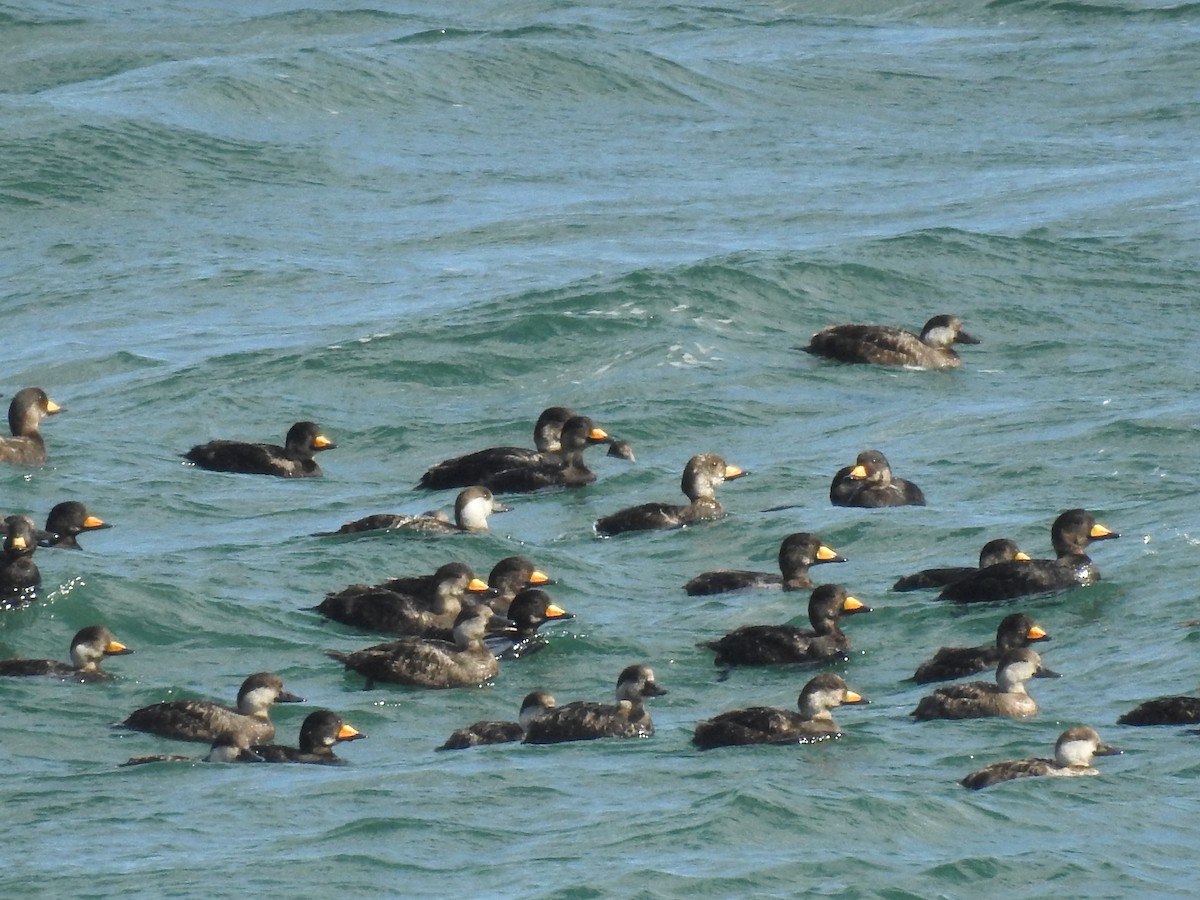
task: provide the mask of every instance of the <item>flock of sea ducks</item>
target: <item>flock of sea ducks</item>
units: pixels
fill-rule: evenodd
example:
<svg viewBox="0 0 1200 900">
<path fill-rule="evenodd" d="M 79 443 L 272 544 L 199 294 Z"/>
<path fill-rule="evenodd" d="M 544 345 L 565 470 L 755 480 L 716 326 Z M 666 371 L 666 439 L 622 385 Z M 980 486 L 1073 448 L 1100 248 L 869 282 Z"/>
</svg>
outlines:
<svg viewBox="0 0 1200 900">
<path fill-rule="evenodd" d="M 478 686 L 497 676 L 500 659 L 517 659 L 545 646 L 538 627 L 571 618 L 542 588 L 550 581 L 530 560 L 518 555 L 499 561 L 484 582 L 461 562 L 450 562 L 431 574 L 394 578 L 376 585 L 355 584 L 329 594 L 315 610 L 328 619 L 391 639 L 350 653 L 326 653 L 365 678 L 368 686 L 384 682 L 439 688 Z M 632 448 L 566 407 L 550 407 L 534 425 L 535 448 L 496 447 L 445 460 L 424 473 L 419 488 L 460 488 L 453 515 L 368 515 L 324 535 L 387 529 L 439 534 L 485 531 L 489 515 L 506 510 L 495 495 L 583 485 L 596 480 L 583 458 L 588 447 L 607 444 L 609 454 L 633 461 Z M 841 617 L 871 611 L 838 584 L 813 585 L 809 567 L 845 560 L 813 533 L 801 532 L 787 536 L 779 550 L 779 573 L 722 570 L 701 573 L 684 585 L 689 596 L 765 588 L 809 591 L 809 629 L 785 624 L 748 625 L 699 646 L 713 650 L 724 675 L 735 666 L 814 665 L 844 660 L 851 645 L 840 624 Z M 334 712 L 321 709 L 304 718 L 297 746 L 276 744 L 268 710 L 274 702 L 300 702 L 272 672 L 247 677 L 232 708 L 207 700 L 168 700 L 135 710 L 118 727 L 212 745 L 204 760 L 341 764 L 333 746 L 365 736 Z M 1055 559 L 1032 559 L 1008 539 L 992 540 L 983 547 L 978 567 L 931 568 L 897 580 L 893 591 L 940 590 L 939 598 L 961 603 L 1005 600 L 1092 584 L 1101 576 L 1087 553 L 1090 543 L 1119 537 L 1081 508 L 1059 514 L 1050 530 Z M 912 675 L 917 683 L 949 681 L 995 669 L 995 680 L 960 682 L 937 688 L 911 711 L 916 720 L 1033 716 L 1039 708 L 1025 686 L 1032 677 L 1056 677 L 1029 645 L 1050 639 L 1045 630 L 1024 612 L 1002 618 L 993 645 L 941 648 Z M 665 693 L 648 666 L 635 663 L 619 673 L 614 704 L 580 701 L 560 705 L 544 690 L 525 696 L 517 722 L 477 722 L 454 732 L 439 750 L 517 741 L 533 744 L 653 735 L 646 700 Z M 804 744 L 841 737 L 830 711 L 844 704 L 867 703 L 838 675 L 826 671 L 803 685 L 796 710 L 756 706 L 723 712 L 696 725 L 692 742 L 701 750 L 747 744 Z M 833 325 L 812 336 L 807 352 L 838 361 L 930 369 L 962 366 L 953 345 L 978 343 L 953 315 L 930 318 L 919 335 L 896 327 L 861 324 Z M 80 533 L 108 526 L 77 501 L 55 505 L 41 530 L 25 515 L 7 516 L 0 568 L 0 611 L 14 616 L 36 599 L 41 577 L 32 557 L 37 546 L 78 550 Z M 685 526 L 723 516 L 716 487 L 747 473 L 713 453 L 691 457 L 680 482 L 687 504 L 647 503 L 600 517 L 593 525 L 598 536 Z M 282 446 L 219 439 L 194 447 L 183 456 L 198 468 L 291 478 L 321 476 L 314 454 L 336 446 L 313 422 L 295 423 Z M 961 779 L 972 790 L 1020 777 L 1096 775 L 1092 757 L 1114 753 L 1091 727 L 1075 726 L 1060 734 L 1052 757 L 996 762 Z M 832 505 L 871 508 L 926 504 L 919 487 L 894 475 L 881 451 L 867 450 L 835 474 L 829 491 Z M 37 659 L 0 659 L 0 676 L 41 676 L 89 682 L 106 679 L 102 659 L 132 652 L 100 624 L 79 630 L 70 644 L 70 663 Z M 48 459 L 39 423 L 61 409 L 38 387 L 19 390 L 8 408 L 11 437 L 0 438 L 0 464 L 41 465 Z M 1200 698 L 1176 696 L 1147 701 L 1118 719 L 1119 725 L 1190 724 L 1200 722 Z M 197 759 L 173 754 L 133 758 L 123 765 Z"/>
</svg>

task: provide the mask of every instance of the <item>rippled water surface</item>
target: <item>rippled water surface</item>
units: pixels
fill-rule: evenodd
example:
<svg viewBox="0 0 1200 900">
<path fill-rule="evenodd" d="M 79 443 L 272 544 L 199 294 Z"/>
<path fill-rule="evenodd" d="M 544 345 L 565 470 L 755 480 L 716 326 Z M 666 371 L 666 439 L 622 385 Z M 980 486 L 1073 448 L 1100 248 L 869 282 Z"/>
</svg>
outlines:
<svg viewBox="0 0 1200 900">
<path fill-rule="evenodd" d="M 49 895 L 606 897 L 1191 895 L 1200 743 L 1181 729 L 1117 727 L 1116 716 L 1144 698 L 1196 689 L 1197 548 L 1196 385 L 1200 347 L 1199 5 L 1120 2 L 609 4 L 534 2 L 365 7 L 279 2 L 0 6 L 0 253 L 5 343 L 2 394 L 41 384 L 67 411 L 45 423 L 49 465 L 0 471 L 0 509 L 43 517 L 54 502 L 75 497 L 116 527 L 83 537 L 84 553 L 41 551 L 42 602 L 0 621 L 0 656 L 63 656 L 75 630 L 102 621 L 137 653 L 109 661 L 113 683 L 83 686 L 30 679 L 3 684 L 6 830 L 1 888 Z M 464 560 L 478 572 L 518 552 L 555 577 L 554 598 L 576 615 L 540 654 L 505 665 L 491 686 L 442 692 L 363 686 L 320 652 L 374 642 L 309 611 L 328 590 Z M 740 670 L 721 682 L 701 641 L 746 623 L 803 620 L 805 595 L 758 591 L 689 599 L 681 584 L 705 568 L 772 568 L 782 537 L 811 529 L 851 561 L 814 570 L 816 581 L 839 580 L 876 611 L 846 622 L 853 657 L 835 667 L 872 705 L 837 711 L 845 738 L 818 746 L 695 752 L 689 741 L 695 721 L 741 704 L 791 706 L 810 669 Z M 431 462 L 485 445 L 526 444 L 539 411 L 569 404 L 635 446 L 636 464 L 595 455 L 596 484 L 574 491 L 514 497 L 489 534 L 427 541 L 387 533 L 347 540 L 311 537 L 360 514 L 450 506 L 454 493 L 412 489 Z M 180 750 L 167 741 L 108 728 L 135 707 L 175 696 L 231 700 L 245 674 L 272 669 L 309 702 L 276 710 L 280 741 L 292 741 L 308 708 L 334 707 L 370 738 L 341 748 L 345 766 L 116 766 L 130 756 Z M 926 689 L 903 681 L 938 645 L 986 642 L 1005 612 L 1026 608 L 1054 636 L 1044 656 L 1065 677 L 1032 685 L 1043 711 L 1034 720 L 911 723 L 908 713 Z M 927 594 L 889 593 L 894 578 L 927 565 L 969 563 L 989 537 L 1008 536 L 1044 556 L 1054 515 L 1084 505 L 1123 537 L 1094 548 L 1101 584 L 1020 604 L 947 608 Z M 480 718 L 513 718 L 525 692 L 546 687 L 561 701 L 609 698 L 619 670 L 648 661 L 670 694 L 652 702 L 657 734 L 647 741 L 432 752 L 454 728 Z M 962 371 L 924 372 L 830 365 L 795 349 L 831 321 L 882 321 L 914 328 L 941 311 L 958 314 L 983 343 L 963 349 Z M 676 499 L 683 462 L 710 450 L 753 472 L 720 490 L 729 518 L 685 531 L 595 538 L 592 520 L 631 503 Z M 177 454 L 213 436 L 278 441 L 296 419 L 315 419 L 340 446 L 320 458 L 327 477 L 294 482 L 187 469 Z M 1060 730 L 1089 723 L 1126 754 L 1097 761 L 1102 778 L 1030 780 L 970 794 L 956 780 L 990 760 L 1049 753 Z M 926 491 L 928 507 L 861 511 L 828 505 L 829 477 L 871 446 Z"/>
</svg>

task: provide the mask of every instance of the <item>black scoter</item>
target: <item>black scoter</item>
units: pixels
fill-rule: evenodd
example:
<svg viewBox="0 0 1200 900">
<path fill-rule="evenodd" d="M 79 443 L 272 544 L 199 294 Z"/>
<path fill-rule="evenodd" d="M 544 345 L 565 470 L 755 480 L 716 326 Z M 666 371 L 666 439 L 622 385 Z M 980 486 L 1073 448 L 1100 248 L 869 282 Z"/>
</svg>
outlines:
<svg viewBox="0 0 1200 900">
<path fill-rule="evenodd" d="M 1004 654 L 1010 649 L 1026 647 L 1033 642 L 1051 640 L 1046 631 L 1025 613 L 1013 613 L 1001 620 L 997 629 L 995 643 L 976 647 L 941 647 L 933 657 L 920 665 L 912 677 L 913 682 L 924 683 L 951 680 L 995 668 Z"/>
<path fill-rule="evenodd" d="M 628 508 L 598 519 L 594 527 L 599 535 L 612 535 L 639 530 L 679 528 L 696 522 L 719 518 L 725 513 L 714 495 L 718 484 L 749 474 L 738 467 L 727 463 L 721 456 L 714 454 L 699 454 L 690 459 L 683 472 L 681 489 L 691 502 L 685 506 L 663 503 L 648 503 Z"/>
<path fill-rule="evenodd" d="M 130 758 L 119 766 L 125 767 L 164 762 L 173 763 L 188 763 L 192 764 L 209 762 L 222 763 L 263 762 L 263 758 L 250 749 L 248 736 L 244 733 L 228 732 L 220 735 L 212 742 L 209 752 L 204 756 L 198 757 L 176 754 L 160 754 Z"/>
<path fill-rule="evenodd" d="M 846 562 L 845 558 L 824 544 L 817 535 L 806 532 L 790 534 L 781 544 L 778 555 L 780 574 L 740 570 L 716 570 L 704 572 L 688 581 L 684 588 L 689 595 L 710 595 L 748 588 L 782 587 L 785 591 L 814 588 L 808 570 L 813 565 L 830 562 Z"/>
<path fill-rule="evenodd" d="M 535 464 L 542 459 L 542 454 L 559 450 L 563 425 L 577 414 L 569 408 L 558 406 L 543 410 L 534 427 L 535 449 L 516 447 L 494 447 L 445 460 L 429 468 L 422 476 L 417 486 L 422 488 L 439 489 L 469 487 L 480 483 L 488 476 L 517 466 Z"/>
<path fill-rule="evenodd" d="M 45 464 L 48 457 L 43 437 L 40 432 L 40 423 L 43 418 L 60 412 L 62 408 L 48 397 L 43 388 L 29 387 L 18 391 L 9 403 L 8 418 L 12 437 L 0 437 L 0 463 L 11 463 L 33 465 Z"/>
<path fill-rule="evenodd" d="M 433 633 L 452 628 L 462 610 L 466 593 L 482 594 L 489 591 L 488 585 L 474 576 L 470 568 L 460 562 L 451 562 L 440 567 L 434 575 L 428 589 L 415 593 L 401 593 L 382 586 L 363 589 L 359 584 L 329 595 L 314 609 L 327 618 L 368 631 L 415 636 L 429 636 Z"/>
<path fill-rule="evenodd" d="M 517 594 L 527 588 L 553 584 L 549 576 L 535 567 L 534 563 L 526 557 L 517 555 L 503 558 L 496 563 L 490 571 L 487 579 L 488 593 L 486 601 L 499 615 L 507 615 L 510 604 Z"/>
<path fill-rule="evenodd" d="M 524 740 L 528 744 L 546 744 L 607 738 L 640 738 L 652 736 L 654 732 L 653 722 L 644 705 L 646 698 L 667 694 L 666 690 L 658 685 L 652 669 L 648 666 L 636 664 L 625 668 L 618 678 L 616 690 L 617 704 L 577 701 L 545 710 L 527 729 Z"/>
<path fill-rule="evenodd" d="M 1038 712 L 1038 705 L 1026 690 L 1025 682 L 1034 677 L 1060 677 L 1057 673 L 1042 666 L 1040 655 L 1028 648 L 1018 648 L 1006 652 L 998 664 L 995 683 L 976 681 L 945 686 L 922 698 L 911 714 L 918 720 L 975 718 L 1003 716 L 1017 718 L 1030 717 Z"/>
<path fill-rule="evenodd" d="M 333 750 L 334 744 L 365 738 L 365 735 L 347 723 L 335 712 L 328 710 L 317 710 L 307 716 L 301 726 L 297 747 L 274 744 L 253 744 L 250 750 L 266 762 L 329 765 L 344 765 L 345 761 L 338 757 Z"/>
<path fill-rule="evenodd" d="M 1007 539 L 994 539 L 984 545 L 980 554 L 978 567 L 965 566 L 930 568 L 900 578 L 892 586 L 891 591 L 903 592 L 944 587 L 989 566 L 1013 560 L 1027 561 L 1031 558 L 1022 551 L 1014 541 Z"/>
<path fill-rule="evenodd" d="M 476 722 L 466 727 L 455 730 L 443 744 L 435 749 L 440 751 L 462 749 L 478 746 L 510 743 L 522 740 L 530 724 L 556 705 L 552 695 L 543 691 L 535 691 L 528 694 L 522 701 L 518 722 L 485 720 Z"/>
<path fill-rule="evenodd" d="M 32 557 L 36 548 L 36 529 L 33 522 L 27 516 L 13 515 L 5 518 L 5 534 L 3 550 L 0 554 L 0 610 L 21 609 L 36 600 L 41 580 L 40 572 Z"/>
<path fill-rule="evenodd" d="M 506 617 L 511 626 L 486 638 L 486 645 L 500 659 L 517 659 L 530 655 L 546 646 L 549 642 L 537 633 L 539 628 L 549 622 L 563 622 L 574 618 L 573 614 L 558 606 L 545 591 L 535 588 L 528 588 L 518 593 L 509 606 Z"/>
<path fill-rule="evenodd" d="M 961 318 L 948 315 L 938 315 L 928 320 L 919 335 L 898 327 L 870 324 L 843 324 L 830 326 L 813 335 L 805 350 L 812 354 L 850 363 L 865 363 L 933 369 L 962 367 L 961 359 L 952 348 L 953 343 L 978 344 L 978 339 L 963 331 Z"/>
<path fill-rule="evenodd" d="M 314 457 L 317 452 L 335 448 L 336 444 L 323 434 L 319 426 L 309 420 L 293 424 L 286 435 L 284 446 L 229 440 L 214 440 L 191 448 L 183 457 L 197 466 L 210 470 L 246 474 L 259 474 L 283 477 L 314 477 L 324 475 Z"/>
<path fill-rule="evenodd" d="M 924 506 L 926 502 L 922 490 L 913 483 L 894 476 L 886 457 L 878 450 L 866 450 L 859 453 L 854 466 L 841 469 L 835 476 L 831 485 L 830 496 L 832 505 L 849 507 L 878 508 L 912 505 Z"/>
<path fill-rule="evenodd" d="M 100 667 L 104 657 L 133 653 L 130 649 L 115 639 L 109 629 L 103 626 L 92 625 L 78 631 L 72 639 L 70 647 L 71 664 L 48 659 L 33 659 L 17 658 L 0 660 L 0 676 L 11 677 L 36 676 L 47 676 L 86 682 L 105 680 L 111 676 Z"/>
<path fill-rule="evenodd" d="M 1179 725 L 1200 723 L 1200 698 L 1186 695 L 1171 695 L 1157 698 L 1143 702 L 1117 719 L 1117 724 L 1139 726 L 1164 725 Z"/>
<path fill-rule="evenodd" d="M 56 549 L 82 549 L 76 538 L 83 532 L 108 528 L 112 526 L 100 518 L 90 514 L 84 504 L 78 501 L 65 501 L 55 505 L 50 511 L 46 523 L 45 532 L 39 538 L 39 545 Z"/>
<path fill-rule="evenodd" d="M 224 734 L 233 734 L 253 744 L 273 740 L 275 728 L 269 717 L 270 706 L 276 702 L 304 702 L 301 698 L 285 690 L 281 679 L 276 674 L 263 672 L 250 675 L 239 688 L 236 709 L 206 700 L 185 700 L 165 701 L 136 710 L 117 726 L 170 738 L 191 741 L 214 741 Z"/>
<path fill-rule="evenodd" d="M 497 501 L 490 489 L 477 485 L 461 491 L 456 498 L 453 522 L 444 513 L 437 511 L 420 514 L 375 514 L 346 523 L 333 532 L 319 532 L 316 536 L 330 536 L 380 530 L 399 531 L 433 535 L 441 535 L 483 532 L 488 530 L 488 518 L 491 514 L 509 511 L 511 509 Z"/>
<path fill-rule="evenodd" d="M 801 628 L 787 624 L 743 626 L 714 641 L 704 642 L 698 645 L 717 651 L 714 664 L 721 667 L 750 666 L 818 662 L 845 656 L 851 645 L 849 638 L 841 631 L 839 621 L 842 615 L 870 612 L 869 608 L 839 585 L 826 583 L 813 590 L 808 603 L 808 615 L 813 628 Z"/>
<path fill-rule="evenodd" d="M 1090 512 L 1083 509 L 1071 509 L 1057 516 L 1051 528 L 1051 541 L 1058 558 L 1053 560 L 1039 559 L 1003 562 L 980 570 L 951 583 L 939 594 L 939 598 L 965 602 L 1000 600 L 1037 593 L 1062 590 L 1090 584 L 1100 580 L 1099 569 L 1085 552 L 1090 542 L 1116 538 L 1120 535 L 1098 523 Z"/>
<path fill-rule="evenodd" d="M 1026 777 L 1060 777 L 1093 776 L 1101 773 L 1091 765 L 1093 756 L 1119 755 L 1122 751 L 1103 743 L 1095 729 L 1083 726 L 1077 726 L 1064 731 L 1056 742 L 1054 758 L 1029 758 L 993 763 L 964 777 L 960 782 L 964 787 L 976 790 L 1014 779 Z"/>
<path fill-rule="evenodd" d="M 343 663 L 346 668 L 357 672 L 367 679 L 366 688 L 371 689 L 377 681 L 435 688 L 478 686 L 496 676 L 499 670 L 497 659 L 482 641 L 494 614 L 490 607 L 480 605 L 464 610 L 455 624 L 452 643 L 443 640 L 408 638 L 364 648 L 353 652 L 326 651 L 326 655 Z"/>
<path fill-rule="evenodd" d="M 731 710 L 697 724 L 692 742 L 703 751 L 719 747 L 759 744 L 798 744 L 811 743 L 840 737 L 840 731 L 833 719 L 831 710 L 845 703 L 867 703 L 861 695 L 849 689 L 842 677 L 832 673 L 825 673 L 812 678 L 804 687 L 798 697 L 798 712 L 774 707 L 753 707 Z"/>
<path fill-rule="evenodd" d="M 576 487 L 592 483 L 597 478 L 584 462 L 583 454 L 588 447 L 601 443 L 607 443 L 611 438 L 587 416 L 574 416 L 565 423 L 562 429 L 560 450 L 544 452 L 537 460 L 491 473 L 481 478 L 479 483 L 489 488 L 495 493 L 529 492 L 549 487 Z"/>
</svg>

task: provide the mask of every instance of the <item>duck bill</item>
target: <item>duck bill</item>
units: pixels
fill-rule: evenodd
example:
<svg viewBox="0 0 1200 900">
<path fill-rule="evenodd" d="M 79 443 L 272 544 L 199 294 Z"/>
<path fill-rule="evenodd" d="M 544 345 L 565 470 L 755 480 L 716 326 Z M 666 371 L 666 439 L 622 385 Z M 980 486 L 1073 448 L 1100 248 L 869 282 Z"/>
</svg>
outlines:
<svg viewBox="0 0 1200 900">
<path fill-rule="evenodd" d="M 288 691 L 285 690 L 280 692 L 275 701 L 279 703 L 299 703 L 306 702 L 305 699 Z"/>
<path fill-rule="evenodd" d="M 573 619 L 574 615 L 552 603 L 546 610 L 545 614 L 548 619 Z"/>
<path fill-rule="evenodd" d="M 822 544 L 817 550 L 816 559 L 816 563 L 829 562 L 845 562 L 848 561 L 834 550 Z"/>
<path fill-rule="evenodd" d="M 844 599 L 841 613 L 846 614 L 865 613 L 872 612 L 872 609 L 864 604 L 856 598 L 849 596 Z"/>
<path fill-rule="evenodd" d="M 526 583 L 527 586 L 541 585 L 546 584 L 555 584 L 556 582 L 548 577 L 549 576 L 539 570 L 535 570 L 529 577 Z"/>
<path fill-rule="evenodd" d="M 964 331 L 959 330 L 954 339 L 954 343 L 969 344 L 977 344 L 981 343 L 979 339 Z"/>
<path fill-rule="evenodd" d="M 851 690 L 847 690 L 843 698 L 843 703 L 860 704 L 868 704 L 871 702 L 856 692 Z"/>
<path fill-rule="evenodd" d="M 107 656 L 120 655 L 127 655 L 133 653 L 134 651 L 118 641 L 112 640 L 106 646 L 103 653 Z"/>
<path fill-rule="evenodd" d="M 1013 560 L 1022 562 L 1029 561 L 1033 558 L 1023 551 L 1017 551 L 1017 553 L 1013 555 Z"/>
<path fill-rule="evenodd" d="M 337 445 L 323 434 L 319 434 L 311 441 L 311 449 L 315 450 L 334 449 Z"/>
<path fill-rule="evenodd" d="M 1031 642 L 1036 641 L 1047 641 L 1051 639 L 1047 632 L 1039 625 L 1035 624 L 1029 628 L 1026 634 L 1026 639 Z"/>
<path fill-rule="evenodd" d="M 588 443 L 601 443 L 610 441 L 609 435 L 603 430 L 598 427 L 594 427 L 589 432 L 587 437 Z"/>
<path fill-rule="evenodd" d="M 665 695 L 668 693 L 667 689 L 663 688 L 653 681 L 645 685 L 642 691 L 643 696 L 648 697 Z"/>
<path fill-rule="evenodd" d="M 1123 755 L 1123 750 L 1119 748 L 1104 744 L 1099 744 L 1094 752 L 1094 756 L 1106 756 Z"/>
<path fill-rule="evenodd" d="M 478 594 L 483 594 L 491 596 L 496 596 L 499 592 L 489 586 L 487 582 L 476 577 L 471 579 L 467 586 L 466 590 L 471 593 Z"/>
<path fill-rule="evenodd" d="M 851 468 L 851 469 L 847 474 L 849 478 L 857 480 L 862 480 L 867 478 L 869 473 L 864 465 L 858 464 Z"/>
<path fill-rule="evenodd" d="M 503 504 L 495 500 L 493 500 L 491 511 L 493 513 L 504 513 L 512 510 L 512 507 Z"/>
<path fill-rule="evenodd" d="M 337 742 L 348 741 L 366 738 L 366 735 L 360 732 L 352 726 L 347 723 L 342 723 L 336 736 Z"/>
<path fill-rule="evenodd" d="M 113 526 L 96 516 L 89 515 L 84 519 L 83 526 L 84 530 L 92 530 L 109 528 Z"/>
<path fill-rule="evenodd" d="M 1059 673 L 1043 666 L 1039 666 L 1033 677 L 1042 678 L 1059 678 L 1063 676 Z"/>
<path fill-rule="evenodd" d="M 47 415 L 52 415 L 63 411 L 63 407 L 52 400 L 48 399 L 45 411 Z"/>
<path fill-rule="evenodd" d="M 737 466 L 731 464 L 727 464 L 724 471 L 724 480 L 733 480 L 750 474 L 749 472 L 744 470 Z"/>
<path fill-rule="evenodd" d="M 1119 533 L 1114 532 L 1097 522 L 1088 533 L 1091 540 L 1115 539 L 1120 537 Z"/>
</svg>

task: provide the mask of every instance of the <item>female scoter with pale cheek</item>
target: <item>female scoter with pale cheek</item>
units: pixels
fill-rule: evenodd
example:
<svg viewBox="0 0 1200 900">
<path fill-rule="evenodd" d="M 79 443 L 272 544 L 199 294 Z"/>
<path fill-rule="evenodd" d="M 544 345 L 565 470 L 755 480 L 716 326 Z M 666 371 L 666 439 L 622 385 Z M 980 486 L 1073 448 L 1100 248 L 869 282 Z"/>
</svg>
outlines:
<svg viewBox="0 0 1200 900">
<path fill-rule="evenodd" d="M 439 751 L 465 749 L 478 746 L 517 742 L 523 739 L 531 724 L 556 705 L 553 696 L 543 691 L 534 691 L 525 696 L 520 709 L 518 722 L 485 720 L 476 722 L 468 726 L 455 730 L 443 744 L 435 749 Z"/>
<path fill-rule="evenodd" d="M 962 360 L 952 348 L 952 344 L 979 344 L 979 340 L 963 331 L 961 318 L 948 315 L 939 315 L 928 320 L 919 335 L 898 327 L 870 324 L 844 324 L 830 326 L 813 335 L 805 350 L 812 354 L 850 363 L 863 363 L 933 369 L 962 367 Z"/>
<path fill-rule="evenodd" d="M 667 694 L 666 690 L 658 685 L 652 669 L 644 665 L 630 665 L 623 670 L 618 679 L 616 691 L 617 705 L 578 701 L 546 710 L 528 726 L 524 740 L 528 744 L 544 744 L 598 739 L 607 737 L 622 738 L 650 737 L 654 732 L 653 722 L 644 705 L 646 698 Z"/>
<path fill-rule="evenodd" d="M 1064 731 L 1057 740 L 1054 759 L 1040 758 L 1031 758 L 993 763 L 964 777 L 960 782 L 964 787 L 977 790 L 1010 780 L 1026 777 L 1059 777 L 1094 776 L 1101 773 L 1091 765 L 1093 756 L 1120 755 L 1122 751 L 1102 743 L 1097 732 L 1089 727 L 1077 726 Z"/>
<path fill-rule="evenodd" d="M 44 389 L 32 387 L 19 390 L 10 403 L 8 417 L 12 437 L 0 437 L 0 463 L 11 463 L 31 465 L 43 465 L 48 458 L 44 440 L 40 432 L 40 423 L 43 418 L 60 412 L 62 408 L 48 397 Z"/>
<path fill-rule="evenodd" d="M 686 505 L 659 503 L 649 503 L 631 507 L 598 519 L 595 524 L 597 535 L 608 536 L 630 531 L 679 528 L 693 523 L 719 518 L 725 513 L 715 496 L 716 487 L 723 482 L 742 477 L 748 473 L 736 466 L 726 463 L 721 456 L 714 454 L 699 454 L 691 458 L 685 467 L 681 481 L 681 489 L 691 502 Z"/>
<path fill-rule="evenodd" d="M 231 440 L 216 440 L 192 447 L 183 457 L 201 468 L 217 471 L 246 474 L 259 474 L 283 477 L 318 477 L 324 475 L 314 458 L 316 452 L 336 448 L 335 444 L 321 432 L 319 426 L 312 422 L 302 421 L 294 424 L 287 433 L 284 446 L 264 443 L 253 443 Z"/>
<path fill-rule="evenodd" d="M 1060 677 L 1057 673 L 1042 666 L 1040 656 L 1030 648 L 1009 650 L 999 661 L 995 683 L 979 681 L 950 685 L 937 689 L 933 694 L 923 697 L 911 714 L 918 720 L 975 718 L 980 717 L 1007 717 L 1022 718 L 1034 715 L 1038 712 L 1038 705 L 1026 690 L 1025 683 L 1033 677 Z"/>
</svg>

